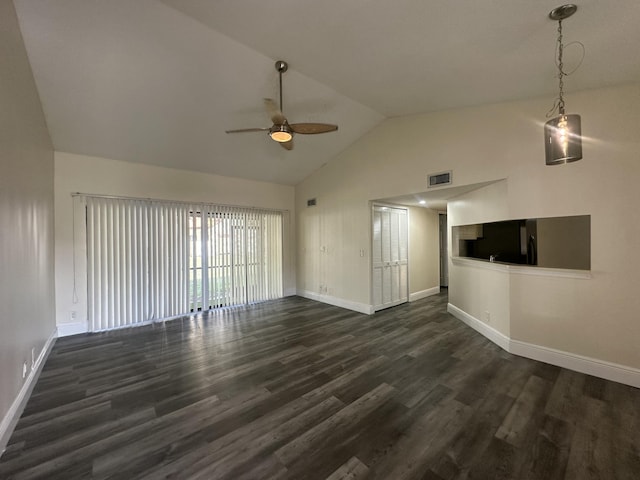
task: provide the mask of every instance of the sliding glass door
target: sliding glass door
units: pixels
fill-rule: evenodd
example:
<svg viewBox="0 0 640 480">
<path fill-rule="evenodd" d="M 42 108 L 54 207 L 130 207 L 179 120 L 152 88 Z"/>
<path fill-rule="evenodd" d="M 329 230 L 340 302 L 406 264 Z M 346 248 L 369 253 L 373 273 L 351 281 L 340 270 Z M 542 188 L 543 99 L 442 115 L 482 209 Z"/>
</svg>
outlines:
<svg viewBox="0 0 640 480">
<path fill-rule="evenodd" d="M 191 212 L 190 227 L 190 257 L 189 294 L 191 311 L 257 302 L 282 297 L 282 216 L 280 212 L 262 211 L 210 206 L 213 210 Z"/>
<path fill-rule="evenodd" d="M 196 311 L 256 302 L 283 297 L 282 258 L 282 212 L 213 205 L 83 196 L 86 208 L 88 311 L 89 327 L 92 332 L 169 318 Z"/>
</svg>

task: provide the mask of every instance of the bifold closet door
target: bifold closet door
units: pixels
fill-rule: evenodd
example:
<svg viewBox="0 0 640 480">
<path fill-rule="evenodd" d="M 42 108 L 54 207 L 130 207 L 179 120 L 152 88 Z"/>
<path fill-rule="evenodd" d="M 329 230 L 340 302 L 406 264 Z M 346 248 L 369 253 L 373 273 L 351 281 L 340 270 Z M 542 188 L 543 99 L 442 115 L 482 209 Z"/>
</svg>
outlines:
<svg viewBox="0 0 640 480">
<path fill-rule="evenodd" d="M 406 209 L 381 206 L 374 206 L 372 232 L 373 241 L 372 246 L 372 258 L 373 270 L 372 275 L 374 310 L 379 310 L 400 304 L 408 301 L 408 215 Z"/>
</svg>

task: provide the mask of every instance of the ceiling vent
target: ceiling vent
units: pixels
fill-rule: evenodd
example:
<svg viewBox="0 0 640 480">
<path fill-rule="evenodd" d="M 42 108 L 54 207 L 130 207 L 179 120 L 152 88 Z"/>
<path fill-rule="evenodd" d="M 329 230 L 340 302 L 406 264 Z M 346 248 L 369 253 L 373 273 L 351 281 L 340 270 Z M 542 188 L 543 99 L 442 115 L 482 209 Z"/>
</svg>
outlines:
<svg viewBox="0 0 640 480">
<path fill-rule="evenodd" d="M 446 172 L 443 172 L 435 174 L 428 175 L 428 188 L 452 184 L 452 174 L 451 170 Z"/>
</svg>

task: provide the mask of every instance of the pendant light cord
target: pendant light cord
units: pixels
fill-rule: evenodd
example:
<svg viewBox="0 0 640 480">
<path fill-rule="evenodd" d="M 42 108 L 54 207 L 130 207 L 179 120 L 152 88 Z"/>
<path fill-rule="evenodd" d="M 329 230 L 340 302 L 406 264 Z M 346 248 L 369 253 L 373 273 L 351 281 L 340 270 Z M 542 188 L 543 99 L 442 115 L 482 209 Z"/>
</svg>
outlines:
<svg viewBox="0 0 640 480">
<path fill-rule="evenodd" d="M 558 65 L 559 92 L 558 100 L 557 103 L 559 112 L 562 116 L 565 112 L 564 106 L 563 89 L 564 85 L 563 78 L 566 75 L 563 70 L 564 65 L 563 62 L 563 46 L 562 39 L 563 41 L 562 28 L 562 20 L 558 20 L 558 41 L 557 39 L 558 60 L 557 67 Z"/>
<path fill-rule="evenodd" d="M 556 46 L 557 55 L 556 64 L 558 70 L 559 94 L 552 107 L 546 115 L 547 119 L 553 117 L 557 111 L 559 114 L 564 115 L 565 111 L 564 94 L 564 77 L 573 74 L 581 65 L 585 56 L 585 45 L 578 41 L 570 42 L 567 46 L 576 44 L 580 46 L 582 50 L 582 56 L 577 66 L 570 72 L 565 72 L 563 59 L 565 46 L 563 43 L 562 19 L 558 20 L 558 21 L 558 36 Z"/>
</svg>

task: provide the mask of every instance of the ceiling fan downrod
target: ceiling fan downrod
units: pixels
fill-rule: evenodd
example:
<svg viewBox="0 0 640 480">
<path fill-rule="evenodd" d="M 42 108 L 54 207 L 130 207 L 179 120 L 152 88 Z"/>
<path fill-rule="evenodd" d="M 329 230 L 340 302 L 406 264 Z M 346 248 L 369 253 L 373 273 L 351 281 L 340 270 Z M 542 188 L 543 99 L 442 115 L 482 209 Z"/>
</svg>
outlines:
<svg viewBox="0 0 640 480">
<path fill-rule="evenodd" d="M 288 70 L 288 66 L 287 62 L 281 60 L 275 61 L 275 68 L 279 75 L 279 106 L 281 113 L 283 110 L 283 103 L 282 74 Z"/>
</svg>

